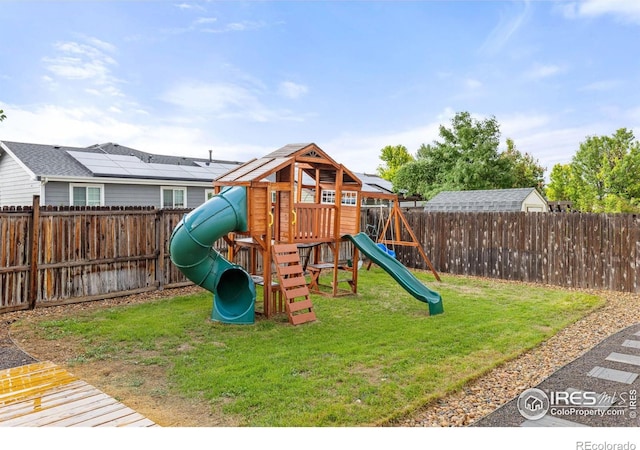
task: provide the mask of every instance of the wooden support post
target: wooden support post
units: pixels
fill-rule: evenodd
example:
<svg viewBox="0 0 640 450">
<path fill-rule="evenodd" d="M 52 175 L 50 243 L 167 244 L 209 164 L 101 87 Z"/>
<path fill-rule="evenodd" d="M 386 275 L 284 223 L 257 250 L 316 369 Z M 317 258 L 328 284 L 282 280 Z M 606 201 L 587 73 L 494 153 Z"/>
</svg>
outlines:
<svg viewBox="0 0 640 450">
<path fill-rule="evenodd" d="M 38 272 L 39 240 L 40 220 L 40 195 L 34 195 L 32 205 L 31 230 L 30 237 L 31 241 L 30 252 L 30 265 L 29 288 L 28 297 L 29 309 L 34 309 L 36 305 L 38 282 L 37 284 Z"/>
<path fill-rule="evenodd" d="M 163 290 L 164 286 L 165 274 L 165 224 L 164 209 L 160 209 L 156 214 L 156 248 L 159 250 L 158 255 L 156 275 L 156 281 L 159 290 Z"/>
</svg>

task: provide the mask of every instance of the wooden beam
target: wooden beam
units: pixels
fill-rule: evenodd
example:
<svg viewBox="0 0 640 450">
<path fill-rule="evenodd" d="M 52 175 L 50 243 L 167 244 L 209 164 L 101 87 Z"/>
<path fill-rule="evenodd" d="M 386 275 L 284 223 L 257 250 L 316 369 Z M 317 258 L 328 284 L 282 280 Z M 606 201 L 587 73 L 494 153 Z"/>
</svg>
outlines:
<svg viewBox="0 0 640 450">
<path fill-rule="evenodd" d="M 30 273 L 28 299 L 29 309 L 34 309 L 36 305 L 37 295 L 38 264 L 39 244 L 40 216 L 40 195 L 34 195 L 32 202 L 31 229 L 30 264 Z"/>
</svg>

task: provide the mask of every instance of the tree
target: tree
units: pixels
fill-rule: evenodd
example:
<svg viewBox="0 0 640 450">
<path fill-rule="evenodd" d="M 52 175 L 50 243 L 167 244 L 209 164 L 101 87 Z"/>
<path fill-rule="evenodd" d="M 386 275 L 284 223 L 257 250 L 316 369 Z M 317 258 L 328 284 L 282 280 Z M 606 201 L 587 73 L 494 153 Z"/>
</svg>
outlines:
<svg viewBox="0 0 640 450">
<path fill-rule="evenodd" d="M 441 190 L 461 190 L 507 188 L 514 187 L 517 178 L 514 161 L 522 163 L 524 174 L 528 171 L 537 172 L 529 166 L 534 164 L 533 158 L 527 159 L 512 147 L 512 154 L 508 157 L 502 156 L 498 149 L 500 142 L 500 133 L 498 121 L 493 117 L 482 120 L 476 120 L 467 112 L 460 112 L 452 119 L 450 128 L 441 125 L 439 130 L 440 140 L 420 147 L 415 161 L 404 164 L 397 172 L 396 176 L 393 180 L 396 191 L 405 190 L 410 194 L 419 194 L 428 199 Z"/>
<path fill-rule="evenodd" d="M 632 131 L 622 128 L 610 136 L 590 136 L 583 142 L 569 164 L 553 170 L 551 174 L 548 195 L 551 200 L 571 200 L 575 209 L 587 212 L 640 212 L 640 144 L 636 141 Z"/>
<path fill-rule="evenodd" d="M 570 201 L 573 196 L 572 187 L 573 185 L 571 180 L 572 174 L 572 170 L 570 164 L 557 164 L 554 165 L 550 174 L 550 183 L 546 186 L 545 193 L 547 198 L 552 201 Z"/>
<path fill-rule="evenodd" d="M 0 111 L 0 121 L 4 121 L 2 120 L 6 119 L 6 115 L 5 115 L 3 110 L 1 108 Z"/>
<path fill-rule="evenodd" d="M 546 169 L 539 164 L 538 160 L 528 153 L 522 154 L 516 147 L 514 142 L 511 138 L 507 138 L 506 142 L 507 148 L 501 155 L 501 157 L 507 159 L 512 167 L 513 182 L 511 188 L 528 187 L 534 187 L 542 194 L 544 194 L 544 173 Z"/>
<path fill-rule="evenodd" d="M 379 176 L 389 181 L 393 180 L 399 168 L 403 165 L 414 160 L 413 156 L 408 151 L 406 147 L 402 145 L 398 145 L 394 146 L 386 146 L 381 151 L 380 159 L 386 164 L 384 165 L 378 166 L 377 171 Z"/>
</svg>

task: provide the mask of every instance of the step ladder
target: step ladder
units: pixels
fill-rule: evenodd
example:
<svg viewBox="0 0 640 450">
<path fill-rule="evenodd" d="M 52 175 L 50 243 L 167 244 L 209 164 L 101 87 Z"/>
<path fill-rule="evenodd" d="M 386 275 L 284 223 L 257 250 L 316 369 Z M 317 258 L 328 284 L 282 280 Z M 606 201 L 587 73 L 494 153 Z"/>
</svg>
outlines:
<svg viewBox="0 0 640 450">
<path fill-rule="evenodd" d="M 317 320 L 310 297 L 309 291 L 300 261 L 297 244 L 276 244 L 272 246 L 273 261 L 275 265 L 281 291 L 285 299 L 285 307 L 289 321 L 292 325 L 296 325 Z"/>
</svg>

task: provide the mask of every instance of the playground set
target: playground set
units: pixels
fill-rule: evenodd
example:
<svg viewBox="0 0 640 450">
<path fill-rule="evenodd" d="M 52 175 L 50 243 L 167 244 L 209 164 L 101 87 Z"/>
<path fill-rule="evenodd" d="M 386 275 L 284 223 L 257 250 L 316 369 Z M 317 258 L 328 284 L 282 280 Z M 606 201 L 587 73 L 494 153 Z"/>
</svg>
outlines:
<svg viewBox="0 0 640 450">
<path fill-rule="evenodd" d="M 205 203 L 184 216 L 173 231 L 170 241 L 171 260 L 190 280 L 213 293 L 212 320 L 225 323 L 253 324 L 257 311 L 269 317 L 277 313 L 286 313 L 290 323 L 295 325 L 316 319 L 310 296 L 311 292 L 335 297 L 357 293 L 360 252 L 391 275 L 407 292 L 428 305 L 430 315 L 443 313 L 441 296 L 420 282 L 410 271 L 391 255 L 385 244 L 416 246 L 438 280 L 440 279 L 402 214 L 396 196 L 363 191 L 360 179 L 313 143 L 287 145 L 261 158 L 251 160 L 213 180 L 215 195 Z M 391 226 L 398 239 L 386 240 L 384 231 L 376 243 L 359 229 L 362 196 L 381 198 L 392 201 L 394 205 L 385 228 Z M 213 244 L 222 237 L 228 245 L 228 254 L 226 258 L 213 248 Z M 241 250 L 249 251 L 249 263 L 243 267 L 233 262 Z M 399 240 L 401 221 L 409 231 L 412 242 Z M 262 286 L 262 310 L 256 311 L 256 285 Z M 323 273 L 330 274 L 330 283 L 324 286 L 320 280 Z"/>
</svg>

